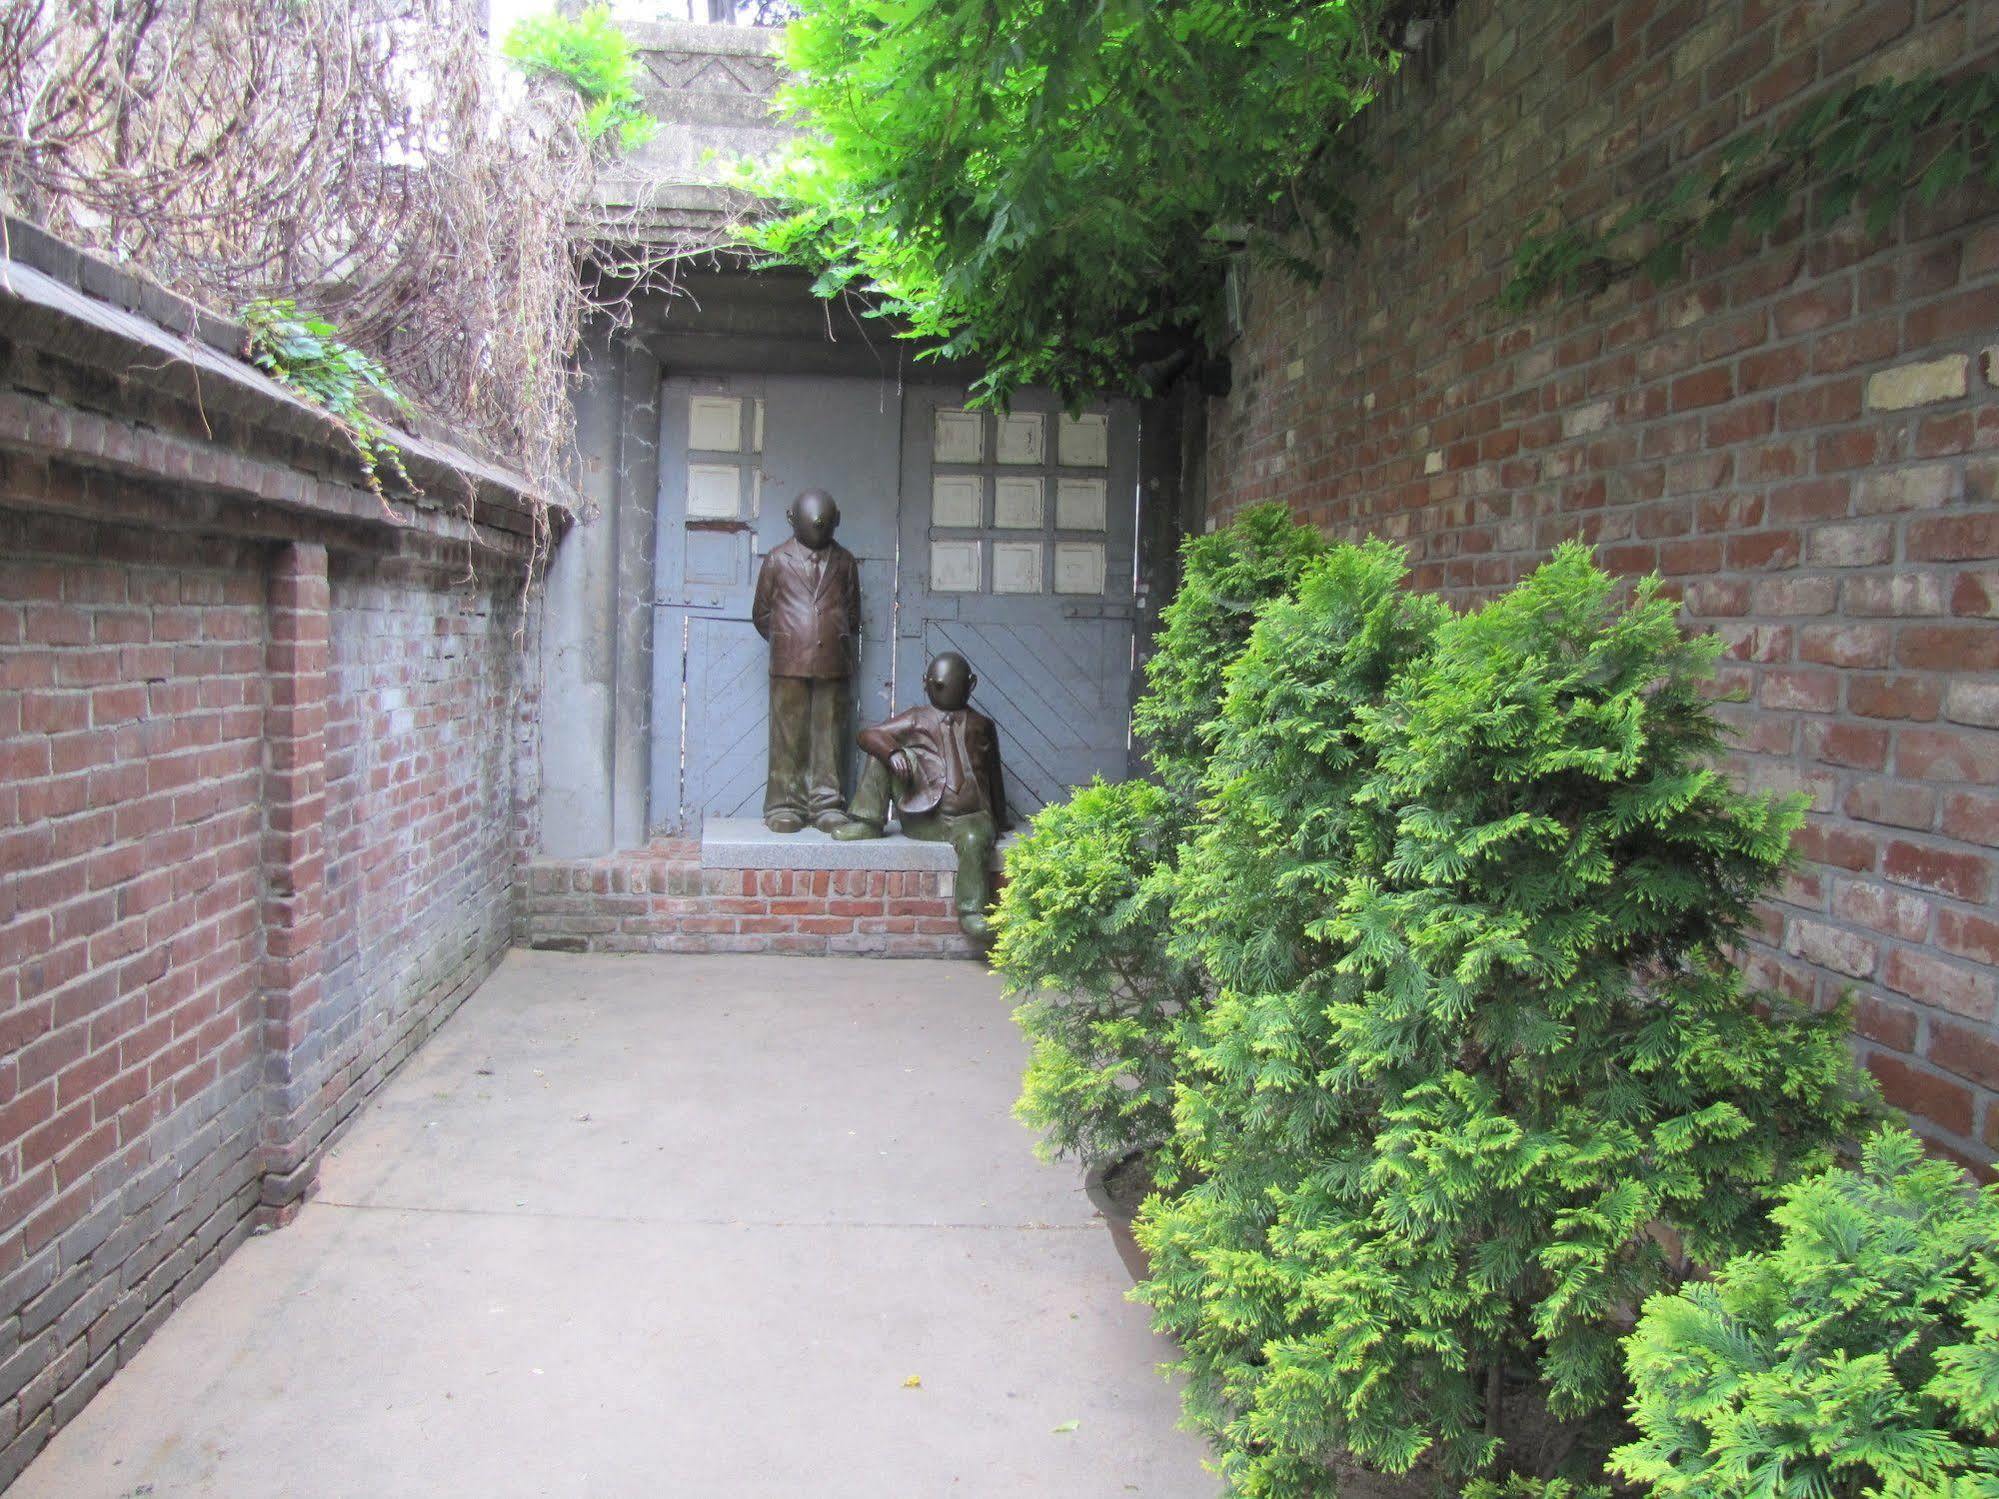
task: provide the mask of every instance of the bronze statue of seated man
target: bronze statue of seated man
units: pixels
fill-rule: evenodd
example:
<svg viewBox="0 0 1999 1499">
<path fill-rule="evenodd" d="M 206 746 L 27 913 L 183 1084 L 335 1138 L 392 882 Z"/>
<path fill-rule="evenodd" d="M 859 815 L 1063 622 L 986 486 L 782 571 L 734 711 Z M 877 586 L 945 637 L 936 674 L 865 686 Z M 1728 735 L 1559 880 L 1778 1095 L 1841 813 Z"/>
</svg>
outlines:
<svg viewBox="0 0 1999 1499">
<path fill-rule="evenodd" d="M 991 935 L 985 911 L 990 895 L 989 860 L 997 835 L 1007 827 L 997 733 L 991 720 L 967 705 L 977 680 L 964 656 L 948 651 L 930 661 L 922 678 L 928 704 L 912 708 L 857 735 L 867 758 L 844 826 L 833 829 L 832 837 L 843 840 L 882 837 L 892 799 L 905 834 L 914 839 L 951 843 L 958 857 L 954 902 L 962 931 L 980 941 Z"/>
</svg>

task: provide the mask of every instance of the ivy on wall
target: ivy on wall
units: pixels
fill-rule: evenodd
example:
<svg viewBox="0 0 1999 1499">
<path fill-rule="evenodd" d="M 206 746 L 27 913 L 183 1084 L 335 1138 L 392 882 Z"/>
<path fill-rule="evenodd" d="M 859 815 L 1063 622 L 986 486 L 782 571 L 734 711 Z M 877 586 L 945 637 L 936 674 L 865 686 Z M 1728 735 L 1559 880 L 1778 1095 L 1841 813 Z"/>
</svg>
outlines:
<svg viewBox="0 0 1999 1499">
<path fill-rule="evenodd" d="M 1974 178 L 1999 187 L 1999 157 L 1990 150 L 1999 133 L 1999 74 L 1979 73 L 1947 81 L 1933 76 L 1873 82 L 1826 95 L 1780 127 L 1754 128 L 1725 145 L 1710 162 L 1677 178 L 1667 190 L 1626 207 L 1599 226 L 1567 225 L 1528 235 L 1517 248 L 1500 303 L 1509 311 L 1521 312 L 1550 294 L 1588 294 L 1636 273 L 1664 283 L 1682 275 L 1689 250 L 1721 250 L 1739 230 L 1756 240 L 1780 225 L 1803 193 L 1814 194 L 1813 216 L 1822 229 L 1858 212 L 1871 233 L 1881 233 L 1911 199 L 1927 205 Z"/>
<path fill-rule="evenodd" d="M 275 298 L 251 301 L 241 312 L 247 331 L 246 357 L 294 394 L 322 409 L 342 430 L 356 450 L 368 488 L 384 499 L 383 471 L 396 477 L 407 491 L 420 492 L 404 466 L 401 453 L 374 407 L 378 405 L 405 417 L 412 413 L 411 403 L 377 360 L 343 340 L 332 322 L 302 313 L 293 299 Z"/>
</svg>

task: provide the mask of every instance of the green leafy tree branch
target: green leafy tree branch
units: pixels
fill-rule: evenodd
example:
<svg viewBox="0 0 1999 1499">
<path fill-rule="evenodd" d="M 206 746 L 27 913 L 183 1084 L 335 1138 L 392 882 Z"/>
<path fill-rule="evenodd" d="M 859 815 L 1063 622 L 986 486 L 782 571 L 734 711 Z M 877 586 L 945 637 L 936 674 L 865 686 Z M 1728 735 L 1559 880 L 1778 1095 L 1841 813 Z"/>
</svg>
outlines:
<svg viewBox="0 0 1999 1499">
<path fill-rule="evenodd" d="M 781 97 L 806 134 L 774 163 L 741 168 L 737 182 L 777 204 L 777 212 L 743 231 L 773 262 L 809 268 L 821 296 L 858 292 L 935 357 L 977 356 L 986 366 L 976 398 L 994 403 L 1031 384 L 1073 400 L 1095 390 L 1142 388 L 1143 366 L 1161 338 L 1221 337 L 1223 269 L 1243 246 L 1309 275 L 1318 271 L 1310 246 L 1285 243 L 1287 233 L 1350 232 L 1354 208 L 1345 188 L 1358 168 L 1342 128 L 1368 102 L 1396 59 L 1379 23 L 1386 0 L 812 0 L 786 33 L 786 61 L 797 77 Z"/>
<path fill-rule="evenodd" d="M 583 133 L 593 142 L 613 137 L 621 150 L 634 150 L 655 136 L 660 122 L 645 110 L 636 81 L 638 66 L 627 37 L 613 22 L 608 6 L 591 6 L 573 17 L 555 13 L 523 18 L 510 29 L 502 45 L 502 55 L 528 76 L 559 79 L 573 88 L 584 104 Z"/>
</svg>

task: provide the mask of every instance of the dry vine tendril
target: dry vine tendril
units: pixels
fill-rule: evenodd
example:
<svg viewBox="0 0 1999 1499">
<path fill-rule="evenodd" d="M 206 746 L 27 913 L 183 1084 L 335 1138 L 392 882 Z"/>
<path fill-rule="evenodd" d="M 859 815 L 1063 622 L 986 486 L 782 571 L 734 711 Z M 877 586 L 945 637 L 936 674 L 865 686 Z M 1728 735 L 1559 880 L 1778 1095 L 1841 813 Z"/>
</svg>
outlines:
<svg viewBox="0 0 1999 1499">
<path fill-rule="evenodd" d="M 267 308 L 265 349 L 294 374 L 293 389 L 325 402 L 357 442 L 372 488 L 394 452 L 358 401 L 343 410 L 342 380 L 389 402 L 384 417 L 415 407 L 481 442 L 528 477 L 538 556 L 547 542 L 547 496 L 564 494 L 574 423 L 567 373 L 587 316 L 624 321 L 635 288 L 671 289 L 671 272 L 688 247 L 654 241 L 608 209 L 579 226 L 577 206 L 602 203 L 597 181 L 609 158 L 585 134 L 586 102 L 571 79 L 546 75 L 498 88 L 474 0 L 288 0 L 279 26 L 265 0 L 0 0 L 0 208 L 151 276 L 169 289 L 215 309 Z M 278 347 L 303 330 L 325 346 L 305 360 Z M 335 345 L 370 363 L 343 366 Z"/>
<path fill-rule="evenodd" d="M 1990 149 L 1999 135 L 1999 74 L 1982 72 L 1949 81 L 1931 77 L 1870 83 L 1824 97 L 1780 129 L 1755 128 L 1719 150 L 1712 164 L 1680 178 L 1666 193 L 1638 202 L 1600 228 L 1569 226 L 1526 237 L 1515 252 L 1511 277 L 1499 300 L 1508 311 L 1523 311 L 1549 293 L 1592 293 L 1635 273 L 1663 283 L 1682 274 L 1688 249 L 1720 250 L 1739 226 L 1756 239 L 1779 226 L 1800 190 L 1817 188 L 1816 220 L 1826 228 L 1861 206 L 1869 234 L 1884 231 L 1911 196 L 1926 206 L 1974 177 L 1999 187 L 1999 158 Z"/>
</svg>

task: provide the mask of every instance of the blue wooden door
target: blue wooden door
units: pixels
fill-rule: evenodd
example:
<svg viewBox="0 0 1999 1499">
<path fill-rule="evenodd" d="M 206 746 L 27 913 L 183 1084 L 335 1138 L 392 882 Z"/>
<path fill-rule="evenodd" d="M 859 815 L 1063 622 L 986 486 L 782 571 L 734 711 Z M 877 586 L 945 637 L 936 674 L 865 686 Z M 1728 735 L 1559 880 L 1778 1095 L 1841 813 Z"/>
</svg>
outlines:
<svg viewBox="0 0 1999 1499">
<path fill-rule="evenodd" d="M 1116 400 L 1071 420 L 1044 397 L 1026 394 L 1005 414 L 967 411 L 962 387 L 913 388 L 905 397 L 897 677 L 903 706 L 917 699 L 924 662 L 941 649 L 961 651 L 980 679 L 973 702 L 997 724 L 1011 807 L 1023 817 L 1099 774 L 1119 780 L 1127 763 L 1133 659 L 1137 431 L 1134 405 Z"/>
<path fill-rule="evenodd" d="M 785 510 L 796 492 L 814 486 L 830 489 L 843 512 L 837 538 L 859 562 L 863 611 L 860 669 L 855 682 L 857 715 L 882 716 L 890 704 L 900 407 L 894 388 L 875 381 L 815 376 L 670 377 L 662 389 L 656 549 L 654 722 L 650 825 L 657 834 L 697 832 L 704 816 L 759 816 L 767 771 L 768 649 L 749 621 L 755 576 L 763 555 L 790 536 Z"/>
</svg>

